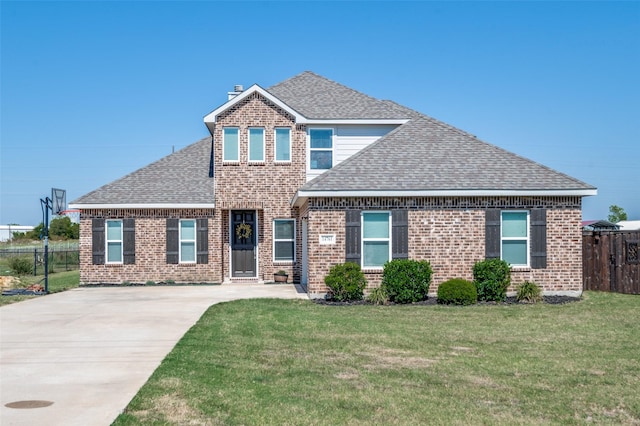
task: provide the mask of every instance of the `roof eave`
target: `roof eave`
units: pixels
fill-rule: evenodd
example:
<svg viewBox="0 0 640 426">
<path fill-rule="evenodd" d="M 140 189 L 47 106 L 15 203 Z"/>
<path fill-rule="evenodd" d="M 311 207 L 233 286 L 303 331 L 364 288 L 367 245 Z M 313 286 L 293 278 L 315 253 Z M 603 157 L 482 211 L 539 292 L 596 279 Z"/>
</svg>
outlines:
<svg viewBox="0 0 640 426">
<path fill-rule="evenodd" d="M 81 210 L 92 209 L 153 209 L 169 209 L 167 208 L 178 209 L 205 208 L 215 208 L 215 203 L 73 203 L 69 205 L 69 209 L 77 209 Z"/>
<path fill-rule="evenodd" d="M 492 190 L 482 189 L 460 190 L 327 190 L 323 191 L 299 190 L 295 195 L 291 202 L 293 206 L 300 207 L 310 197 L 326 198 L 331 197 L 448 197 L 458 197 L 473 196 L 477 197 L 488 196 L 546 196 L 550 197 L 567 196 L 579 196 L 581 197 L 597 195 L 597 188 L 590 189 L 524 190 Z"/>
</svg>

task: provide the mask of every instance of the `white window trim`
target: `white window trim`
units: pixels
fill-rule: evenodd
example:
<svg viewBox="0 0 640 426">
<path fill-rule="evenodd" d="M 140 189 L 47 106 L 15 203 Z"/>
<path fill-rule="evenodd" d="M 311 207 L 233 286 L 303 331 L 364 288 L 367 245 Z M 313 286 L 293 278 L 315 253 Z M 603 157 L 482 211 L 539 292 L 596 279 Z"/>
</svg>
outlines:
<svg viewBox="0 0 640 426">
<path fill-rule="evenodd" d="M 370 211 L 361 211 L 361 246 L 360 250 L 361 256 L 362 269 L 373 270 L 383 270 L 383 266 L 371 266 L 365 265 L 365 242 L 388 242 L 388 261 L 392 260 L 392 216 L 390 211 L 368 210 Z M 388 231 L 388 238 L 364 238 L 364 216 L 369 213 L 387 213 L 389 218 L 388 223 L 389 230 Z"/>
<path fill-rule="evenodd" d="M 265 163 L 266 152 L 265 149 L 265 127 L 258 127 L 254 126 L 248 128 L 247 132 L 248 150 L 248 163 Z M 262 130 L 262 159 L 259 160 L 251 159 L 251 130 Z"/>
<path fill-rule="evenodd" d="M 322 171 L 332 169 L 335 165 L 335 157 L 334 153 L 335 147 L 335 129 L 333 128 L 318 127 L 308 128 L 307 136 L 308 144 L 307 169 L 310 171 Z M 331 130 L 331 148 L 311 148 L 311 130 Z M 331 152 L 331 168 L 327 169 L 317 169 L 311 168 L 311 151 L 318 151 Z"/>
<path fill-rule="evenodd" d="M 240 161 L 240 132 L 238 127 L 235 127 L 232 126 L 228 127 L 224 127 L 222 131 L 223 133 L 222 150 L 223 162 L 226 163 L 239 163 Z M 226 157 L 225 142 L 225 138 L 226 132 L 224 131 L 228 129 L 235 129 L 237 132 L 237 139 L 238 137 L 237 146 L 237 160 L 228 160 L 224 157 Z"/>
<path fill-rule="evenodd" d="M 194 219 L 181 219 L 178 226 L 179 232 L 178 244 L 179 246 L 179 263 L 184 264 L 193 264 L 197 263 L 197 221 Z M 182 258 L 182 243 L 184 242 L 188 243 L 193 242 L 194 248 L 194 260 L 184 261 Z M 193 239 L 183 239 L 182 234 L 182 222 L 193 222 L 194 226 L 194 235 Z"/>
<path fill-rule="evenodd" d="M 273 154 L 274 158 L 274 162 L 279 163 L 291 163 L 292 159 L 291 160 L 292 154 L 291 131 L 291 127 L 275 127 L 274 130 L 273 138 L 274 144 L 273 143 L 274 148 L 274 152 Z M 287 160 L 278 160 L 277 157 L 277 131 L 279 130 L 288 130 L 289 138 L 289 150 L 288 154 L 289 159 Z"/>
<path fill-rule="evenodd" d="M 502 210 L 500 216 L 500 257 L 503 261 L 503 241 L 526 241 L 526 251 L 527 259 L 526 264 L 510 264 L 510 268 L 530 268 L 530 263 L 531 242 L 530 240 L 531 236 L 530 223 L 530 210 Z M 503 237 L 503 213 L 526 213 L 526 226 L 527 234 L 526 238 L 524 237 Z"/>
<path fill-rule="evenodd" d="M 123 220 L 119 219 L 111 219 L 105 221 L 105 264 L 123 264 L 124 258 L 124 250 L 123 231 L 124 227 Z M 109 240 L 108 231 L 108 222 L 120 222 L 120 240 Z M 109 243 L 120 243 L 120 261 L 109 261 Z"/>
<path fill-rule="evenodd" d="M 273 240 L 272 245 L 273 261 L 279 263 L 294 263 L 296 260 L 296 224 L 296 220 L 291 218 L 277 218 L 273 220 Z M 293 239 L 276 239 L 276 234 L 275 230 L 276 226 L 276 221 L 288 221 L 293 222 Z M 293 259 L 284 260 L 280 259 L 276 259 L 276 242 L 293 242 Z"/>
</svg>

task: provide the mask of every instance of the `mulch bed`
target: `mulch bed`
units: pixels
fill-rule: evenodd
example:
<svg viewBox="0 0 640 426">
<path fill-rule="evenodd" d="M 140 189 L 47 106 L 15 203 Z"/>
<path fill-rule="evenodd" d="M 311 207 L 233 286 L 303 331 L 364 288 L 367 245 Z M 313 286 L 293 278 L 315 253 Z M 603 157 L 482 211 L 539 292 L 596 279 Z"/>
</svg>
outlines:
<svg viewBox="0 0 640 426">
<path fill-rule="evenodd" d="M 562 296 L 543 296 L 543 301 L 538 303 L 558 305 L 580 301 L 582 299 L 578 297 Z M 364 300 L 349 302 L 344 302 L 334 301 L 330 299 L 313 299 L 313 302 L 320 305 L 337 306 L 369 305 L 374 305 L 366 300 Z M 478 302 L 477 305 L 524 305 L 529 304 L 524 302 L 518 302 L 516 297 L 509 297 L 503 302 Z M 437 299 L 433 297 L 426 300 L 407 305 L 437 305 Z M 394 303 L 390 303 L 387 305 L 397 305 Z"/>
</svg>

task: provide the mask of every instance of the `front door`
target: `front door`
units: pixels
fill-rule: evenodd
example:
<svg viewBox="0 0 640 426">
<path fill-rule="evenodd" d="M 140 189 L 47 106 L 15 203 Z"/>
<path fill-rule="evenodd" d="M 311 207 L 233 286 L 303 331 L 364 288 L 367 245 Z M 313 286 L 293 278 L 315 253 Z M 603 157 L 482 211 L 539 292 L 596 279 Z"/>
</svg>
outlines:
<svg viewBox="0 0 640 426">
<path fill-rule="evenodd" d="M 256 277 L 256 244 L 257 240 L 256 229 L 256 211 L 231 211 L 231 249 L 232 253 L 231 258 L 232 277 Z"/>
</svg>

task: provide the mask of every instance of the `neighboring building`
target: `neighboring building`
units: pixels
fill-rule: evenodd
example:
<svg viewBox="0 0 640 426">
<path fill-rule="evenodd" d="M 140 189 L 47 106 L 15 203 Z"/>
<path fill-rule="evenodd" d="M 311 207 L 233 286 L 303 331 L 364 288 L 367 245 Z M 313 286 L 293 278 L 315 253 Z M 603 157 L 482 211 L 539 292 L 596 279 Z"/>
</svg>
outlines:
<svg viewBox="0 0 640 426">
<path fill-rule="evenodd" d="M 13 234 L 16 232 L 26 233 L 34 229 L 34 226 L 16 225 L 0 225 L 0 242 L 12 241 L 13 237 Z"/>
<path fill-rule="evenodd" d="M 619 226 L 619 229 L 625 231 L 640 230 L 640 220 L 626 220 L 622 221 L 620 221 L 616 224 Z"/>
<path fill-rule="evenodd" d="M 613 230 L 620 230 L 620 225 L 610 222 L 606 220 L 589 220 L 587 221 L 582 221 L 582 227 L 584 231 L 592 231 Z"/>
<path fill-rule="evenodd" d="M 315 298 L 326 294 L 324 278 L 332 265 L 350 260 L 361 264 L 371 288 L 380 284 L 383 263 L 394 258 L 427 259 L 433 267 L 432 294 L 441 282 L 456 277 L 472 279 L 472 265 L 482 259 L 500 257 L 511 263 L 513 285 L 529 280 L 541 285 L 546 294 L 579 294 L 582 288 L 581 247 L 581 197 L 597 194 L 594 187 L 482 141 L 458 129 L 390 101 L 375 99 L 307 71 L 267 89 L 254 85 L 244 91 L 239 87 L 229 94 L 229 100 L 204 118 L 211 136 L 75 200 L 70 207 L 81 210 L 81 284 L 159 281 L 240 283 L 273 281 L 273 272 L 284 269 Z"/>
</svg>

